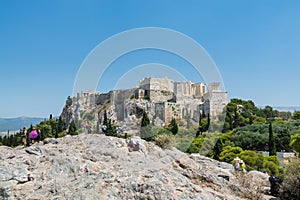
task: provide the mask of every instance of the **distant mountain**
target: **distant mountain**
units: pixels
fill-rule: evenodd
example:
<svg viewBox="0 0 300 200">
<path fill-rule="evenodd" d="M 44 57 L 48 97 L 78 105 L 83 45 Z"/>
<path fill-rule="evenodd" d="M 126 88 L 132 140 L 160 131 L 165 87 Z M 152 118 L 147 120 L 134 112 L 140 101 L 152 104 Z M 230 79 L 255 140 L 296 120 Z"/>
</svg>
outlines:
<svg viewBox="0 0 300 200">
<path fill-rule="evenodd" d="M 280 111 L 288 111 L 293 113 L 295 111 L 300 111 L 300 106 L 274 106 L 273 109 Z"/>
<path fill-rule="evenodd" d="M 34 125 L 39 123 L 45 119 L 43 118 L 21 117 L 17 117 L 19 118 L 0 118 L 0 132 L 4 132 L 8 130 L 12 131 L 17 130 L 18 130 L 24 127 L 28 127 L 32 124 Z"/>
<path fill-rule="evenodd" d="M 300 111 L 300 106 L 270 106 L 275 110 L 276 110 L 284 112 L 288 112 L 288 111 L 292 113 L 295 111 Z M 263 108 L 266 106 L 256 106 L 259 108 Z"/>
</svg>

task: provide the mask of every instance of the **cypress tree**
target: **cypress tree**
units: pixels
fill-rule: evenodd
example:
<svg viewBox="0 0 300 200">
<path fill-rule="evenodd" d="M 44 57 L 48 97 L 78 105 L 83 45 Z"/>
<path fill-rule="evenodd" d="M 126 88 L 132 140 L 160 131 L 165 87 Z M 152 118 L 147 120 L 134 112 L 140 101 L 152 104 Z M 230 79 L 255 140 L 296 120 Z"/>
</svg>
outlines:
<svg viewBox="0 0 300 200">
<path fill-rule="evenodd" d="M 59 133 L 63 132 L 64 128 L 64 123 L 61 116 L 60 115 L 58 122 L 58 133 Z"/>
<path fill-rule="evenodd" d="M 31 124 L 29 129 L 28 132 L 29 133 L 32 131 L 33 127 L 33 125 Z"/>
<path fill-rule="evenodd" d="M 199 126 L 201 126 L 202 118 L 202 113 L 200 113 L 199 118 L 199 124 L 198 122 Z M 203 112 L 204 112 L 204 111 L 203 110 Z"/>
<path fill-rule="evenodd" d="M 108 130 L 112 129 L 111 119 L 109 119 L 107 128 Z"/>
<path fill-rule="evenodd" d="M 276 150 L 275 138 L 274 137 L 272 128 L 272 124 L 270 121 L 269 126 L 269 156 L 274 156 L 274 155 L 276 156 L 277 155 Z"/>
<path fill-rule="evenodd" d="M 108 126 L 108 122 L 107 113 L 105 109 L 103 119 L 103 125 Z"/>
<path fill-rule="evenodd" d="M 207 122 L 206 131 L 208 131 L 210 124 L 210 114 L 208 114 L 207 117 Z"/>
<path fill-rule="evenodd" d="M 145 127 L 149 125 L 150 123 L 150 121 L 146 112 L 144 110 L 141 124 L 141 127 Z"/>
<path fill-rule="evenodd" d="M 7 145 L 7 136 L 5 135 L 2 140 L 2 144 L 5 145 Z"/>
<path fill-rule="evenodd" d="M 142 117 L 140 133 L 141 134 L 141 138 L 147 140 L 147 141 L 151 141 L 153 140 L 155 135 L 152 135 L 151 130 L 150 121 L 147 114 L 144 109 L 143 113 L 143 117 Z"/>
<path fill-rule="evenodd" d="M 107 125 L 107 129 L 105 133 L 107 136 L 117 136 L 117 133 L 115 127 L 113 127 L 111 123 L 111 119 L 110 118 Z"/>
<path fill-rule="evenodd" d="M 76 130 L 77 132 L 76 126 L 74 120 L 70 123 L 68 133 L 70 135 L 76 135 Z"/>
<path fill-rule="evenodd" d="M 178 133 L 178 126 L 176 122 L 175 118 L 172 118 L 171 125 L 170 123 L 171 127 L 171 131 L 174 135 Z"/>
<path fill-rule="evenodd" d="M 202 118 L 205 118 L 206 116 L 204 109 L 202 113 Z"/>
</svg>

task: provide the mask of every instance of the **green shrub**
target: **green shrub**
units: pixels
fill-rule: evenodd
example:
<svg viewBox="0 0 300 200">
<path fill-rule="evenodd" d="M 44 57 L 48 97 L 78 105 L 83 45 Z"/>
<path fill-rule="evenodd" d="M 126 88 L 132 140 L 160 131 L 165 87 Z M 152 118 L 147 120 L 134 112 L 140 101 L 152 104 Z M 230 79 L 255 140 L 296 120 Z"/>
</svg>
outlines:
<svg viewBox="0 0 300 200">
<path fill-rule="evenodd" d="M 131 134 L 125 133 L 124 138 L 125 139 L 131 138 L 133 135 Z"/>
<path fill-rule="evenodd" d="M 68 134 L 65 132 L 61 132 L 59 133 L 58 134 L 58 138 L 60 138 L 66 136 Z"/>
<path fill-rule="evenodd" d="M 244 150 L 246 151 L 242 151 L 238 156 L 245 162 L 247 166 L 250 166 L 254 168 L 255 165 L 256 167 L 257 162 L 256 164 L 258 156 L 259 155 L 255 152 L 250 150 Z M 262 161 L 263 163 L 263 159 L 262 157 Z"/>
<path fill-rule="evenodd" d="M 278 176 L 279 172 L 279 166 L 275 164 L 275 163 L 271 161 L 265 160 L 263 164 L 263 166 L 270 174 L 270 175 L 274 176 Z"/>
<path fill-rule="evenodd" d="M 200 136 L 200 137 L 195 138 L 190 145 L 187 150 L 187 153 L 199 153 L 199 152 L 204 140 L 204 138 Z"/>
<path fill-rule="evenodd" d="M 168 135 L 162 134 L 164 135 L 157 135 L 154 139 L 155 144 L 164 149 L 169 149 L 173 147 L 175 143 L 175 140 L 173 136 L 172 135 Z"/>
<path fill-rule="evenodd" d="M 186 153 L 190 153 L 192 152 L 188 152 L 193 140 L 193 138 L 183 138 L 175 136 L 175 141 L 176 139 L 175 146 L 176 148 L 181 151 Z"/>
<path fill-rule="evenodd" d="M 222 152 L 221 151 L 220 157 L 220 161 L 230 163 L 232 163 L 235 157 L 239 155 L 243 150 L 242 148 L 238 147 L 236 147 L 226 146 Z"/>
<path fill-rule="evenodd" d="M 277 165 L 278 166 L 280 162 L 279 161 L 277 156 L 264 156 L 264 160 L 266 161 L 270 161 Z"/>
<path fill-rule="evenodd" d="M 298 152 L 298 157 L 300 157 L 300 133 L 298 134 L 296 134 L 292 136 L 290 144 L 293 149 L 297 152 Z"/>
<path fill-rule="evenodd" d="M 141 127 L 140 132 L 140 137 L 145 140 L 148 141 L 154 141 L 156 136 L 164 134 L 165 135 L 170 135 L 173 133 L 161 127 L 155 126 L 148 124 L 150 125 L 144 126 L 146 127 Z"/>
</svg>

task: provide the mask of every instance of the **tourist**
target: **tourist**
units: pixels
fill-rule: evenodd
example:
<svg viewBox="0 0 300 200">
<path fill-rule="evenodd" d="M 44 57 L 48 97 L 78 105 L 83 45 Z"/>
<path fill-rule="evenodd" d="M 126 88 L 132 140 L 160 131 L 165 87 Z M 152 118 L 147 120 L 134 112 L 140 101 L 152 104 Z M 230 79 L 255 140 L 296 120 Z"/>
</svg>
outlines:
<svg viewBox="0 0 300 200">
<path fill-rule="evenodd" d="M 89 125 L 88 121 L 85 121 L 84 124 L 84 133 L 87 134 L 89 133 Z"/>
<path fill-rule="evenodd" d="M 265 168 L 264 170 L 263 168 L 262 173 L 263 173 L 269 176 L 270 176 L 270 175 Z"/>
<path fill-rule="evenodd" d="M 27 131 L 25 127 L 24 126 L 23 131 L 21 136 L 24 147 L 24 149 L 27 145 Z"/>
<path fill-rule="evenodd" d="M 234 160 L 234 169 L 235 171 L 239 171 L 240 169 L 240 158 L 238 157 L 237 156 Z"/>
<path fill-rule="evenodd" d="M 37 141 L 40 142 L 42 138 L 41 137 L 41 130 L 39 129 L 37 129 L 38 136 L 37 137 Z M 55 131 L 55 130 L 54 129 L 54 131 Z"/>
<path fill-rule="evenodd" d="M 38 141 L 38 136 L 39 136 L 37 131 L 36 130 L 34 126 L 29 134 L 32 144 L 36 141 Z"/>
<path fill-rule="evenodd" d="M 102 127 L 101 127 L 103 132 L 105 133 L 107 129 L 107 126 L 106 125 L 102 125 Z"/>
<path fill-rule="evenodd" d="M 240 171 L 244 172 L 245 174 L 246 170 L 246 166 L 243 160 L 240 160 L 240 164 L 239 162 L 240 166 Z"/>
</svg>

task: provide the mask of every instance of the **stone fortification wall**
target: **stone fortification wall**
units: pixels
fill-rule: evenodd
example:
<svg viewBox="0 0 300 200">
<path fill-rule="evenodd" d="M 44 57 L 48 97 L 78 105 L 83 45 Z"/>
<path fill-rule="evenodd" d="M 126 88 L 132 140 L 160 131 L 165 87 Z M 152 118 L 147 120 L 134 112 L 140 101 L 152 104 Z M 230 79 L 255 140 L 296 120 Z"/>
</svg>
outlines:
<svg viewBox="0 0 300 200">
<path fill-rule="evenodd" d="M 211 96 L 210 107 L 210 115 L 214 118 L 223 113 L 224 109 L 228 102 L 228 94 L 225 92 L 212 92 Z"/>
<path fill-rule="evenodd" d="M 122 121 L 127 117 L 125 112 L 126 108 L 125 101 L 129 99 L 133 99 L 135 96 L 137 88 L 132 88 L 134 89 L 122 90 L 117 90 L 111 91 L 110 100 L 112 107 L 112 108 L 116 114 L 116 120 L 118 121 Z"/>
<path fill-rule="evenodd" d="M 166 123 L 170 123 L 173 118 L 177 120 L 183 119 L 182 118 L 182 105 L 177 103 L 165 102 L 165 121 Z"/>
<path fill-rule="evenodd" d="M 182 118 L 187 119 L 191 119 L 196 122 L 200 121 L 199 120 L 200 113 L 202 112 L 200 108 L 202 108 L 199 106 L 203 103 L 201 101 L 197 100 L 191 100 L 193 101 L 186 102 L 182 108 Z"/>
<path fill-rule="evenodd" d="M 189 81 L 183 82 L 175 82 L 166 78 L 145 78 L 140 81 L 139 87 L 126 90 L 115 90 L 108 93 L 101 94 L 95 91 L 89 91 L 81 92 L 71 99 L 68 99 L 61 115 L 65 121 L 67 126 L 75 119 L 83 121 L 85 116 L 89 116 L 89 119 L 93 120 L 93 114 L 96 122 L 90 122 L 96 124 L 97 120 L 101 121 L 103 116 L 104 110 L 107 110 L 109 117 L 115 125 L 122 126 L 127 131 L 139 127 L 143 111 L 146 111 L 151 122 L 159 126 L 163 126 L 169 124 L 174 117 L 181 124 L 186 125 L 188 121 L 198 122 L 200 113 L 210 114 L 212 119 L 216 119 L 218 115 L 222 114 L 224 108 L 228 102 L 228 94 L 220 89 L 220 83 L 212 83 L 208 85 L 208 93 L 204 83 L 193 83 Z"/>
<path fill-rule="evenodd" d="M 205 99 L 203 106 L 203 109 L 206 114 L 209 113 L 212 118 L 215 119 L 217 116 L 222 114 L 226 105 L 228 104 L 228 96 L 227 92 L 218 91 L 214 91 L 204 95 L 204 99 Z"/>
<path fill-rule="evenodd" d="M 145 78 L 140 81 L 139 88 L 145 91 L 144 93 L 144 97 L 145 99 L 149 99 L 151 101 L 167 101 L 173 99 L 174 95 L 174 81 L 167 78 L 153 78 L 149 77 L 151 78 Z"/>
<path fill-rule="evenodd" d="M 158 90 L 174 92 L 174 81 L 167 78 L 156 78 L 148 77 L 150 78 L 145 78 L 140 81 L 139 87 L 140 89 L 149 90 Z"/>
</svg>

